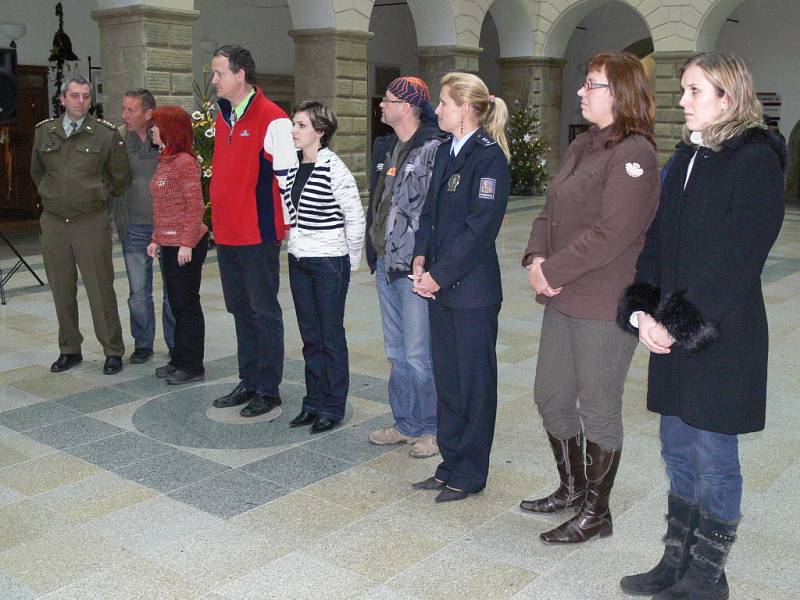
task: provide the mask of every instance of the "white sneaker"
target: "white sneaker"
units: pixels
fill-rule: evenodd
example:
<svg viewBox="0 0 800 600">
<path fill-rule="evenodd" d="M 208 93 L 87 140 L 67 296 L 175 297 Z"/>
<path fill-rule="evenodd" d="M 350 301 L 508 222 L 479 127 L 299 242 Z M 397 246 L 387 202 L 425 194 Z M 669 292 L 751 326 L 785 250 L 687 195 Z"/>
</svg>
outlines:
<svg viewBox="0 0 800 600">
<path fill-rule="evenodd" d="M 370 443 L 378 445 L 390 445 L 402 443 L 413 444 L 420 438 L 408 436 L 401 433 L 393 426 L 371 432 L 368 437 Z"/>
</svg>

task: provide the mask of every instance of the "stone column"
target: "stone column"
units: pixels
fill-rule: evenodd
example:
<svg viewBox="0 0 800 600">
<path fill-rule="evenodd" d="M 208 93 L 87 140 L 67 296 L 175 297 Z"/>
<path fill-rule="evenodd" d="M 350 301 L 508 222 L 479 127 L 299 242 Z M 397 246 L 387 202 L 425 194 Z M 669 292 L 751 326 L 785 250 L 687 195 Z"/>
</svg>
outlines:
<svg viewBox="0 0 800 600">
<path fill-rule="evenodd" d="M 687 59 L 696 53 L 692 52 L 657 52 L 652 55 L 656 65 L 655 98 L 657 107 L 655 123 L 655 131 L 658 155 L 661 165 L 665 164 L 674 151 L 675 145 L 681 140 L 683 126 L 685 121 L 683 111 L 679 106 L 679 102 L 682 92 L 680 85 L 680 69 Z"/>
<path fill-rule="evenodd" d="M 134 5 L 126 7 L 92 11 L 92 17 L 99 25 L 105 119 L 116 124 L 121 123 L 121 103 L 124 93 L 128 90 L 143 87 L 149 89 L 155 96 L 158 104 L 172 104 L 181 106 L 191 112 L 194 107 L 192 83 L 192 38 L 194 23 L 200 15 L 197 10 L 182 10 L 144 5 Z"/>
<path fill-rule="evenodd" d="M 560 128 L 562 93 L 562 79 L 563 67 L 567 62 L 563 59 L 544 57 L 514 57 L 499 59 L 501 88 L 500 95 L 508 104 L 510 112 L 514 110 L 514 101 L 526 96 L 537 114 L 541 124 L 541 132 L 551 149 L 546 157 L 548 162 L 547 172 L 552 176 L 556 173 L 560 157 Z"/>
<path fill-rule="evenodd" d="M 317 100 L 333 108 L 337 115 L 339 126 L 331 147 L 344 161 L 354 174 L 360 190 L 365 191 L 368 186 L 366 175 L 367 155 L 367 118 L 369 111 L 367 92 L 367 44 L 373 33 L 329 28 L 324 29 L 293 30 L 288 33 L 295 40 L 295 97 L 298 102 L 308 99 Z"/>
<path fill-rule="evenodd" d="M 416 51 L 419 57 L 420 77 L 428 84 L 431 95 L 431 102 L 434 107 L 438 104 L 438 100 L 440 88 L 439 81 L 444 74 L 454 71 L 467 72 L 478 74 L 479 70 L 479 56 L 483 52 L 483 48 L 453 45 L 446 46 L 432 46 L 418 47 Z"/>
</svg>

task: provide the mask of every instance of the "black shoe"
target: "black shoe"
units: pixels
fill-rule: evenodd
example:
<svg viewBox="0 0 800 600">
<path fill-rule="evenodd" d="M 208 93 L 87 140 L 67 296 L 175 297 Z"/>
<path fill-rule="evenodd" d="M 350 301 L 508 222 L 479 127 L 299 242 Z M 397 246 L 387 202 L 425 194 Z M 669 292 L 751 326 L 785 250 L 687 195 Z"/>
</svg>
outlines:
<svg viewBox="0 0 800 600">
<path fill-rule="evenodd" d="M 133 364 L 141 364 L 146 362 L 153 356 L 153 352 L 152 348 L 136 348 L 133 352 L 130 357 L 130 362 Z"/>
<path fill-rule="evenodd" d="M 123 365 L 121 356 L 107 356 L 104 365 L 103 369 L 103 373 L 107 375 L 113 375 L 119 373 L 122 369 Z"/>
<path fill-rule="evenodd" d="M 155 369 L 155 375 L 159 378 L 166 378 L 168 377 L 177 371 L 177 368 L 171 364 L 166 364 Z"/>
<path fill-rule="evenodd" d="M 61 353 L 56 361 L 51 365 L 50 370 L 51 372 L 56 373 L 62 372 L 67 370 L 78 364 L 82 361 L 82 354 L 79 353 L 75 354 L 69 354 Z"/>
<path fill-rule="evenodd" d="M 262 394 L 256 393 L 248 405 L 241 409 L 240 415 L 244 417 L 254 417 L 262 415 L 281 405 L 281 399 L 278 397 L 270 397 Z"/>
<path fill-rule="evenodd" d="M 425 480 L 418 482 L 412 484 L 412 488 L 416 489 L 425 490 L 440 490 L 445 487 L 445 482 L 439 480 L 434 477 L 430 477 Z"/>
<path fill-rule="evenodd" d="M 289 427 L 294 428 L 299 427 L 311 424 L 316 420 L 317 416 L 316 414 L 310 413 L 302 409 L 299 414 L 289 422 Z"/>
<path fill-rule="evenodd" d="M 439 503 L 463 500 L 468 497 L 470 493 L 462 490 L 458 490 L 448 487 L 443 488 L 435 499 L 435 502 Z"/>
<path fill-rule="evenodd" d="M 330 419 L 321 416 L 317 416 L 310 430 L 311 434 L 321 433 L 332 429 L 340 422 L 334 419 Z"/>
<path fill-rule="evenodd" d="M 246 390 L 243 382 L 240 382 L 231 392 L 218 398 L 213 401 L 213 406 L 220 408 L 225 408 L 243 404 L 253 399 L 256 394 L 252 391 Z"/>
<path fill-rule="evenodd" d="M 174 385 L 186 384 L 195 382 L 204 381 L 205 377 L 204 372 L 194 373 L 190 373 L 181 369 L 175 369 L 173 373 L 166 378 L 167 384 Z"/>
</svg>

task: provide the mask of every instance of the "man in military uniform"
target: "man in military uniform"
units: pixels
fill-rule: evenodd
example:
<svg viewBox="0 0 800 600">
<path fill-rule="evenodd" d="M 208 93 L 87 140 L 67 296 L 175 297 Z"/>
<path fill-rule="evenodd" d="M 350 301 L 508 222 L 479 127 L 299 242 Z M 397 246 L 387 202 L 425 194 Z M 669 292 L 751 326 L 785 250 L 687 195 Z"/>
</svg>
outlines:
<svg viewBox="0 0 800 600">
<path fill-rule="evenodd" d="M 106 355 L 103 373 L 110 375 L 121 371 L 124 348 L 115 292 L 113 286 L 114 272 L 111 253 L 112 247 L 110 223 L 107 206 L 109 196 L 123 194 L 131 182 L 131 174 L 124 142 L 114 125 L 88 115 L 91 99 L 91 84 L 80 75 L 75 75 L 62 84 L 60 100 L 65 109 L 63 117 L 49 119 L 36 126 L 31 163 L 31 175 L 42 201 L 42 250 L 46 274 L 52 291 L 59 325 L 60 356 L 51 366 L 51 372 L 63 372 L 82 361 L 77 298 L 78 267 L 89 299 L 95 333 Z"/>
</svg>

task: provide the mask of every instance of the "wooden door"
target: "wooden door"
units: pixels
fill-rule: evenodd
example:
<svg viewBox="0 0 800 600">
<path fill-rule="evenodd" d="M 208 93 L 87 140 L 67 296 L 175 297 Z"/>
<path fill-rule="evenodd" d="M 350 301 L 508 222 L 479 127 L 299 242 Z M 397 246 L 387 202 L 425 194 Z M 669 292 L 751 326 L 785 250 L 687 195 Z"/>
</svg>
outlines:
<svg viewBox="0 0 800 600">
<path fill-rule="evenodd" d="M 34 137 L 35 125 L 47 117 L 49 113 L 49 105 L 47 81 L 48 70 L 46 66 L 19 65 L 17 69 L 17 123 L 10 128 L 11 153 L 12 163 L 9 169 L 5 158 L 0 158 L 2 165 L 0 176 L 0 218 L 36 218 L 40 212 L 39 198 L 30 175 L 30 160 Z M 6 177 L 10 170 L 10 180 Z"/>
</svg>

